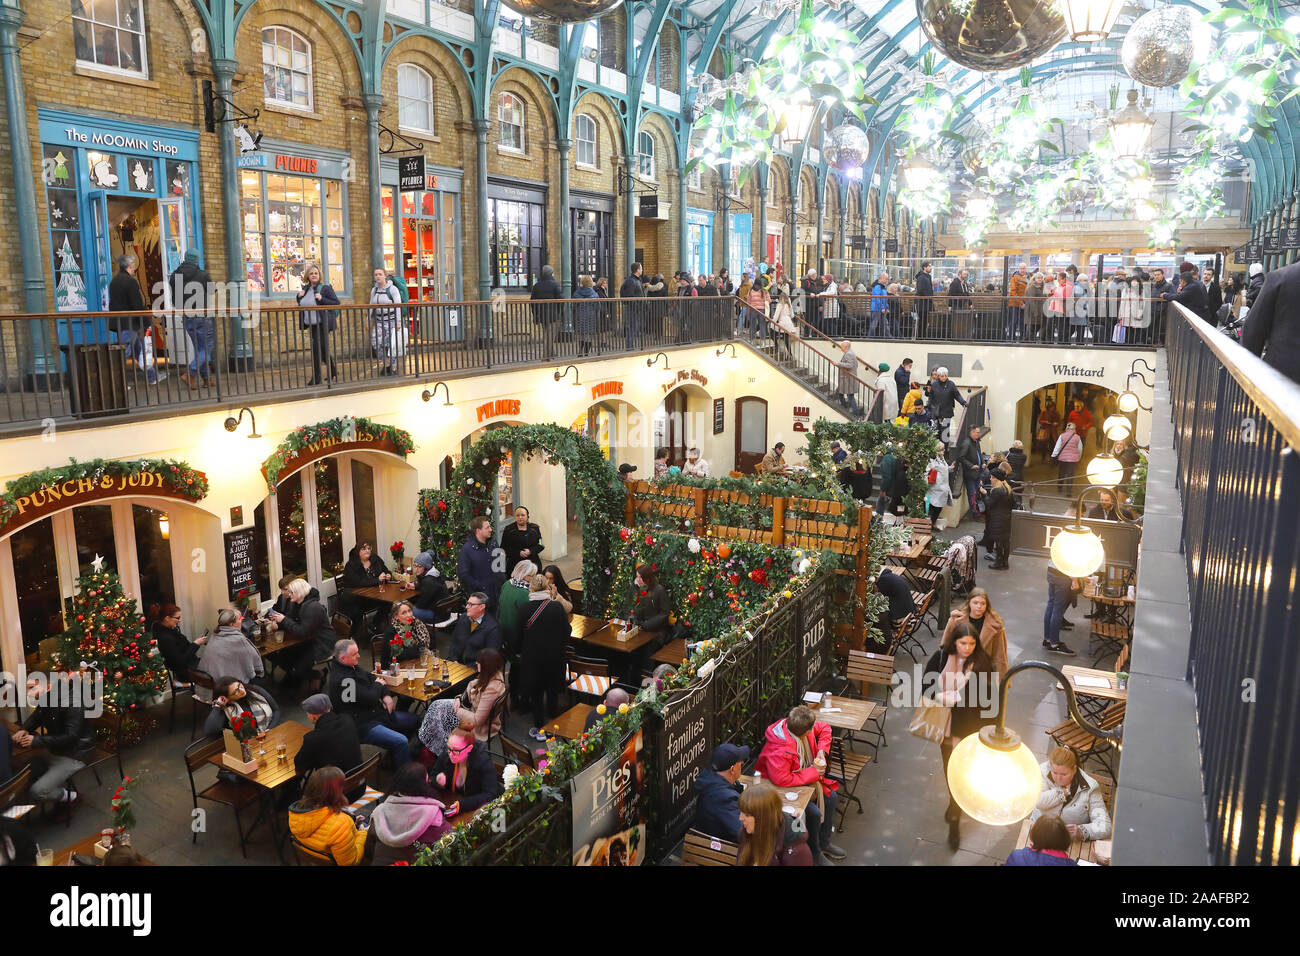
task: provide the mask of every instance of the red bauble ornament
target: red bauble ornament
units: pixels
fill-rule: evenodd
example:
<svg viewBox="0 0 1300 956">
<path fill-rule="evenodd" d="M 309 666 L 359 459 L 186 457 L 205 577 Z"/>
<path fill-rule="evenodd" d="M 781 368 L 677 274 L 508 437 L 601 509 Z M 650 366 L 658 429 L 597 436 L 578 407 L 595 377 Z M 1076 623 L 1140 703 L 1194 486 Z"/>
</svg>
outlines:
<svg viewBox="0 0 1300 956">
<path fill-rule="evenodd" d="M 731 549 L 729 545 L 725 543 L 721 543 L 718 547 L 716 552 L 718 557 L 725 560 L 731 555 Z"/>
<path fill-rule="evenodd" d="M 629 540 L 631 532 L 628 528 L 621 528 L 619 532 L 620 539 L 625 542 Z"/>
</svg>

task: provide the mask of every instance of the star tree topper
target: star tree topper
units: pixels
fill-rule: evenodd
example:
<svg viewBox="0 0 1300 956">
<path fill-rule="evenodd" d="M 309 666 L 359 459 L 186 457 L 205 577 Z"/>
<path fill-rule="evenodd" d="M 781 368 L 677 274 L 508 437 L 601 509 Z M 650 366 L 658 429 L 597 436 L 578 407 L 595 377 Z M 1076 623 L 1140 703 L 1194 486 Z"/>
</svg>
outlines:
<svg viewBox="0 0 1300 956">
<path fill-rule="evenodd" d="M 100 573 L 103 569 L 104 559 L 101 555 L 96 554 L 94 559 L 91 563 L 95 573 Z"/>
</svg>

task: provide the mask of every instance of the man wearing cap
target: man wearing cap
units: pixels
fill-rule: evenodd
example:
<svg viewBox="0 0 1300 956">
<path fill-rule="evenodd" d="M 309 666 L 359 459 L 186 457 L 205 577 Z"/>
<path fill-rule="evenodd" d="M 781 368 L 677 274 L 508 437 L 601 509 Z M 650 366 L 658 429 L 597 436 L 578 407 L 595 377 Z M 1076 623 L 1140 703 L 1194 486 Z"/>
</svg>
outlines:
<svg viewBox="0 0 1300 956">
<path fill-rule="evenodd" d="M 1179 285 L 1176 292 L 1166 292 L 1163 296 L 1167 301 L 1180 303 L 1196 316 L 1207 321 L 1211 320 L 1208 310 L 1206 289 L 1198 277 L 1197 266 L 1184 260 L 1179 267 Z"/>
<path fill-rule="evenodd" d="M 413 560 L 413 568 L 418 580 L 415 586 L 416 590 L 411 600 L 414 616 L 419 620 L 442 628 L 456 620 L 457 614 L 439 616 L 438 605 L 450 595 L 444 579 L 434 566 L 433 554 L 428 551 L 421 551 Z"/>
<path fill-rule="evenodd" d="M 359 766 L 363 760 L 360 741 L 355 724 L 347 717 L 334 712 L 329 696 L 323 693 L 312 695 L 302 702 L 302 706 L 313 728 L 303 736 L 300 748 L 294 759 L 295 771 L 300 776 L 326 766 L 337 766 L 346 773 Z M 348 794 L 350 801 L 363 794 Z M 364 783 L 361 788 L 364 793 Z"/>
<path fill-rule="evenodd" d="M 838 440 L 831 440 L 829 447 L 833 464 L 838 467 L 844 464 L 848 457 L 848 452 L 842 446 Z"/>
<path fill-rule="evenodd" d="M 731 842 L 738 842 L 740 830 L 738 799 L 743 789 L 737 782 L 750 755 L 750 747 L 724 743 L 716 747 L 713 753 L 710 766 L 700 771 L 693 784 L 697 797 L 697 805 L 692 827 L 700 832 Z"/>
<path fill-rule="evenodd" d="M 618 472 L 622 481 L 630 483 L 636 480 L 632 474 L 637 470 L 637 466 L 627 463 L 619 464 Z"/>
</svg>

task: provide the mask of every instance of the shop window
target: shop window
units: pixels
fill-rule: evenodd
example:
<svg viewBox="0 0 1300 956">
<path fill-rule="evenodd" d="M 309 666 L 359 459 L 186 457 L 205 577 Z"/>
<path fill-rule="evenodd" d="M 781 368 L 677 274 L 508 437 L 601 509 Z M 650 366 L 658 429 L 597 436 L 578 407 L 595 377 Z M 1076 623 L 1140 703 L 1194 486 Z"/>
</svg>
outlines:
<svg viewBox="0 0 1300 956">
<path fill-rule="evenodd" d="M 72 0 L 71 6 L 76 60 L 80 62 L 129 74 L 142 75 L 147 74 L 145 31 L 142 0 Z"/>
<path fill-rule="evenodd" d="M 276 499 L 280 549 L 281 569 L 284 575 L 291 574 L 308 579 L 306 511 L 304 507 L 303 484 L 303 475 L 300 471 L 281 484 L 277 490 Z"/>
<path fill-rule="evenodd" d="M 382 556 L 387 552 L 387 543 L 379 543 L 375 507 L 374 478 L 374 469 L 364 462 L 354 458 L 350 463 L 351 470 L 354 526 L 354 541 L 359 542 L 371 542 L 376 552 Z"/>
<path fill-rule="evenodd" d="M 577 149 L 576 160 L 578 165 L 596 168 L 598 164 L 597 135 L 597 128 L 595 120 L 587 114 L 578 114 L 575 119 L 575 136 Z"/>
<path fill-rule="evenodd" d="M 175 601 L 174 584 L 170 545 L 170 517 L 167 512 L 132 504 L 132 514 L 140 588 L 139 598 L 142 610 L 147 611 L 152 605 Z"/>
<path fill-rule="evenodd" d="M 244 170 L 241 174 L 241 211 L 243 219 L 246 272 L 250 292 L 287 295 L 297 291 L 306 266 L 319 263 L 324 278 L 340 294 L 345 294 L 349 285 L 344 257 L 346 247 L 343 208 L 343 184 L 339 181 Z"/>
<path fill-rule="evenodd" d="M 262 31 L 262 57 L 264 76 L 264 97 L 266 101 L 306 109 L 312 109 L 311 68 L 312 52 L 310 42 L 288 27 L 268 27 Z"/>
<path fill-rule="evenodd" d="M 62 619 L 62 604 L 52 520 L 47 518 L 18 530 L 9 538 L 14 572 L 14 581 L 24 654 L 37 653 L 40 641 L 59 635 L 64 629 Z"/>
<path fill-rule="evenodd" d="M 328 458 L 317 462 L 313 467 L 317 518 L 316 522 L 319 547 L 319 558 L 322 577 L 330 577 L 342 572 L 344 561 L 338 466 L 337 458 Z"/>
<path fill-rule="evenodd" d="M 262 600 L 278 598 L 278 589 L 273 590 L 270 569 L 270 554 L 267 542 L 266 505 L 265 502 L 258 504 L 254 510 L 254 526 L 255 532 L 253 540 L 255 577 L 255 585 Z"/>
<path fill-rule="evenodd" d="M 638 150 L 638 174 L 643 178 L 652 182 L 656 181 L 655 154 L 655 142 L 651 133 L 643 131 L 638 134 L 637 144 Z"/>
<path fill-rule="evenodd" d="M 403 128 L 434 135 L 433 82 L 431 75 L 420 67 L 413 64 L 403 64 L 398 67 L 398 90 L 399 124 Z"/>
<path fill-rule="evenodd" d="M 544 228 L 543 207 L 539 204 L 493 199 L 491 203 L 491 225 L 490 242 L 494 266 L 495 287 L 511 289 L 529 289 L 539 276 L 544 252 Z"/>
<path fill-rule="evenodd" d="M 503 93 L 498 96 L 498 144 L 500 148 L 521 153 L 525 151 L 525 139 L 524 128 L 525 116 L 523 103 L 515 94 Z"/>
<path fill-rule="evenodd" d="M 73 523 L 76 545 L 78 567 L 77 576 L 91 571 L 96 556 L 103 557 L 103 567 L 115 570 L 119 569 L 115 539 L 111 505 L 88 505 L 73 509 Z"/>
</svg>

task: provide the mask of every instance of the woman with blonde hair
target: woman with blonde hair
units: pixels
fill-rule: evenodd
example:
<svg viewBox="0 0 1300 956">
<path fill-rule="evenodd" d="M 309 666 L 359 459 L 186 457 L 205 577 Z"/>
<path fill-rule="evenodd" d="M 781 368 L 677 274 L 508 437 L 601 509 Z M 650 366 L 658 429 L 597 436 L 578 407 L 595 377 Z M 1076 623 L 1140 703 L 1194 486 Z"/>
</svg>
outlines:
<svg viewBox="0 0 1300 956">
<path fill-rule="evenodd" d="M 970 624 L 978 636 L 981 647 L 992 661 L 1000 677 L 1005 676 L 1009 663 L 1004 622 L 1000 615 L 992 608 L 988 593 L 982 588 L 977 587 L 972 589 L 964 606 L 952 611 L 943 635 L 944 640 L 963 623 Z"/>
<path fill-rule="evenodd" d="M 808 849 L 806 827 L 797 816 L 784 812 L 781 793 L 769 783 L 763 782 L 746 788 L 737 799 L 740 824 L 739 849 L 737 860 L 738 866 L 813 866 L 811 851 Z"/>
</svg>

